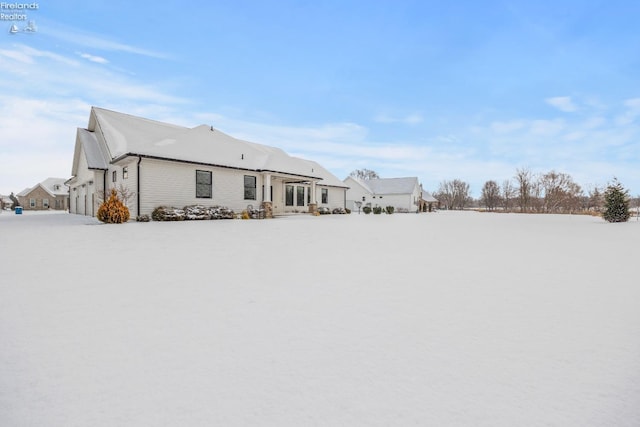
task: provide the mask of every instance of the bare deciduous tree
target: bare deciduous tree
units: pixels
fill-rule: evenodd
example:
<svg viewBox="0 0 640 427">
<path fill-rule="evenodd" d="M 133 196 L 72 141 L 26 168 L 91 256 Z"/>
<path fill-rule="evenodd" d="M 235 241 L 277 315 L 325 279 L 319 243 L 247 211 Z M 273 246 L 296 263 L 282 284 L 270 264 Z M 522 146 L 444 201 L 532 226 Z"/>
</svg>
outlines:
<svg viewBox="0 0 640 427">
<path fill-rule="evenodd" d="M 579 209 L 582 195 L 582 190 L 580 186 L 574 182 L 570 175 L 552 170 L 545 174 L 541 175 L 538 181 L 540 187 L 544 194 L 542 201 L 542 211 L 549 213 L 573 212 Z"/>
<path fill-rule="evenodd" d="M 471 200 L 470 193 L 470 187 L 468 183 L 457 179 L 452 180 L 454 181 L 441 181 L 438 192 L 436 196 L 442 206 L 443 204 L 446 209 L 458 209 L 462 210 L 465 206 L 469 204 Z"/>
<path fill-rule="evenodd" d="M 378 173 L 372 170 L 366 169 L 367 168 L 363 169 L 357 169 L 351 172 L 350 176 L 365 180 L 375 179 L 379 179 L 380 177 Z"/>
<path fill-rule="evenodd" d="M 120 184 L 116 189 L 115 187 L 117 197 L 125 206 L 129 206 L 129 201 L 135 197 L 136 193 L 128 188 Z M 99 200 L 102 201 L 108 199 L 108 194 L 106 199 L 104 191 L 98 191 L 97 194 Z M 109 192 L 110 195 L 110 189 Z"/>
<path fill-rule="evenodd" d="M 501 200 L 502 198 L 503 207 L 505 211 L 510 211 L 512 202 L 515 197 L 516 197 L 517 193 L 515 188 L 513 184 L 510 180 L 504 180 L 502 186 L 502 195 Z"/>
<path fill-rule="evenodd" d="M 521 169 L 517 169 L 515 177 L 518 187 L 518 205 L 521 212 L 528 212 L 531 208 L 532 177 L 532 174 L 529 169 L 523 168 Z"/>
<path fill-rule="evenodd" d="M 482 190 L 481 199 L 481 203 L 489 210 L 495 210 L 498 206 L 500 202 L 500 190 L 499 186 L 496 181 L 490 180 L 484 183 Z"/>
</svg>

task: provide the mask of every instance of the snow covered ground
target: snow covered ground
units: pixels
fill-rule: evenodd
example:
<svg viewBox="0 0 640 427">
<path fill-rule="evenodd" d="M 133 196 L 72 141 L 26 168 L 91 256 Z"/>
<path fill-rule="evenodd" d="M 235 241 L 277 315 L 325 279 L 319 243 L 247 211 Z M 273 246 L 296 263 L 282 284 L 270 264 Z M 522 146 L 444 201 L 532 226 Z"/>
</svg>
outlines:
<svg viewBox="0 0 640 427">
<path fill-rule="evenodd" d="M 610 426 L 639 426 L 640 418 L 640 221 L 611 225 L 595 217 L 442 212 L 427 214 L 301 216 L 264 220 L 102 225 L 92 218 L 70 215 L 2 212 L 0 222 L 0 426 Z"/>
</svg>

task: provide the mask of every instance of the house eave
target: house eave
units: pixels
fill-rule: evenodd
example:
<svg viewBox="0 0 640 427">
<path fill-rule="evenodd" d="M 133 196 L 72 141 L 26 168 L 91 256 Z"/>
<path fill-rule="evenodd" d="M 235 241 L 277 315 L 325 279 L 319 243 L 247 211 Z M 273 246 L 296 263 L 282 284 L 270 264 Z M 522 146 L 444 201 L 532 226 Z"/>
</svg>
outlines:
<svg viewBox="0 0 640 427">
<path fill-rule="evenodd" d="M 160 156 L 129 152 L 118 157 L 112 160 L 110 164 L 116 164 L 129 157 L 136 157 L 148 159 L 165 161 L 189 164 L 213 167 L 229 169 L 262 173 L 268 173 L 279 174 L 314 180 L 322 180 L 322 178 L 317 176 L 299 174 L 283 171 L 264 169 L 259 169 L 245 168 L 220 164 L 172 158 Z"/>
</svg>

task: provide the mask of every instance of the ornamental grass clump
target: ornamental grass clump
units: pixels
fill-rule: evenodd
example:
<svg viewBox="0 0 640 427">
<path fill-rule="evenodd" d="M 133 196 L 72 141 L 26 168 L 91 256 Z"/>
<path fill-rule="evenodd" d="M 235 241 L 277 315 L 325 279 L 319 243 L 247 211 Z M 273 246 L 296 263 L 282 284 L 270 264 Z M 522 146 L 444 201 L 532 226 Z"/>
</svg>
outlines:
<svg viewBox="0 0 640 427">
<path fill-rule="evenodd" d="M 128 221 L 130 217 L 129 210 L 119 198 L 116 189 L 112 189 L 109 198 L 100 205 L 97 213 L 97 217 L 101 222 L 108 223 L 124 223 Z"/>
</svg>

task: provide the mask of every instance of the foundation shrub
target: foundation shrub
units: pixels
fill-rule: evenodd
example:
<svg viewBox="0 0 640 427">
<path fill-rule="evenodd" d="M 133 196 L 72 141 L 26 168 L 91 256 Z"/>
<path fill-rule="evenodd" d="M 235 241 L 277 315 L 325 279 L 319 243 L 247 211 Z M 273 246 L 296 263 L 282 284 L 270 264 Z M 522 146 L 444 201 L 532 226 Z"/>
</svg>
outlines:
<svg viewBox="0 0 640 427">
<path fill-rule="evenodd" d="M 98 219 L 102 222 L 107 223 L 124 223 L 128 221 L 130 217 L 129 210 L 119 198 L 116 190 L 112 188 L 109 198 L 100 205 L 97 214 Z"/>
<path fill-rule="evenodd" d="M 185 213 L 183 209 L 174 208 L 172 207 L 161 206 L 154 209 L 152 213 L 152 219 L 155 221 L 181 221 L 185 219 Z"/>
</svg>

